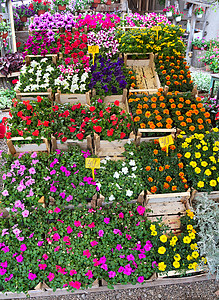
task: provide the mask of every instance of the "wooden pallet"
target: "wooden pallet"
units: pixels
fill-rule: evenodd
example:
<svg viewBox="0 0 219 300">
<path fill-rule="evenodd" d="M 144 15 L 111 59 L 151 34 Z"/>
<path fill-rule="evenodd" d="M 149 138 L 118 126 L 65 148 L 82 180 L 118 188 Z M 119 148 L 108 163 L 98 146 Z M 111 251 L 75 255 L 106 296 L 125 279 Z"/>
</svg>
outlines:
<svg viewBox="0 0 219 300">
<path fill-rule="evenodd" d="M 55 95 L 55 102 L 62 104 L 67 103 L 74 104 L 79 102 L 80 103 L 83 105 L 90 105 L 90 97 L 91 93 L 90 91 L 85 93 L 86 94 L 62 94 L 61 91 L 58 90 L 56 94 Z"/>
<path fill-rule="evenodd" d="M 135 142 L 137 144 L 135 145 L 140 145 L 140 143 L 145 142 L 150 142 L 154 140 L 164 136 L 167 135 L 172 135 L 173 139 L 175 138 L 178 131 L 178 129 L 174 128 L 170 129 L 138 129 L 138 130 Z M 166 134 L 158 137 L 142 137 L 142 133 L 161 133 Z"/>
<path fill-rule="evenodd" d="M 94 134 L 94 154 L 101 158 L 104 158 L 108 156 L 113 160 L 117 161 L 118 160 L 125 160 L 125 158 L 122 153 L 126 151 L 125 150 L 124 146 L 127 142 L 128 141 L 127 139 L 117 140 L 111 142 L 106 140 L 101 140 L 99 135 L 95 133 Z M 134 141 L 135 140 L 135 136 L 133 132 L 131 132 L 129 138 L 130 139 Z"/>
<path fill-rule="evenodd" d="M 150 209 L 152 211 L 146 213 L 147 218 L 151 221 L 157 221 L 158 218 L 161 218 L 164 224 L 169 226 L 171 231 L 174 233 L 178 233 L 181 232 L 180 228 L 181 226 L 180 217 L 186 214 L 186 210 L 191 208 L 189 201 L 190 195 L 190 189 L 186 192 L 176 193 L 156 194 L 152 194 L 147 191 L 145 203 L 146 205 L 146 209 Z"/>
<path fill-rule="evenodd" d="M 92 154 L 93 153 L 92 140 L 91 136 L 89 135 L 87 138 L 81 141 L 78 140 L 68 139 L 63 143 L 61 143 L 61 141 L 57 139 L 53 136 L 51 138 L 51 151 L 53 152 L 57 149 L 59 149 L 63 151 L 67 151 L 69 146 L 72 145 L 77 145 L 83 150 L 90 150 Z"/>
<path fill-rule="evenodd" d="M 37 97 L 37 96 L 46 97 L 48 97 L 52 102 L 53 98 L 52 89 L 50 88 L 46 90 L 48 91 L 46 92 L 21 92 L 18 90 L 16 90 L 16 98 L 20 100 L 24 98 L 26 99 L 24 100 L 31 100 L 35 101 Z"/>
<path fill-rule="evenodd" d="M 43 56 L 41 55 L 28 55 L 25 57 L 26 65 L 27 66 L 29 66 L 32 58 L 34 59 L 35 58 L 42 58 L 40 59 L 47 58 L 52 58 L 52 63 L 56 65 L 57 65 L 58 55 L 56 54 L 48 54 Z"/>
<path fill-rule="evenodd" d="M 28 153 L 35 152 L 45 152 L 50 153 L 50 143 L 47 138 L 42 137 L 42 143 L 39 145 L 38 145 L 33 141 L 33 143 L 29 144 L 22 144 L 19 148 L 18 146 L 13 144 L 13 141 L 25 141 L 25 140 L 29 141 L 33 139 L 31 137 L 24 138 L 22 137 L 12 137 L 12 138 L 7 140 L 8 152 L 8 154 L 13 154 L 11 155 L 18 156 L 20 153 L 25 152 L 30 152 Z"/>
</svg>

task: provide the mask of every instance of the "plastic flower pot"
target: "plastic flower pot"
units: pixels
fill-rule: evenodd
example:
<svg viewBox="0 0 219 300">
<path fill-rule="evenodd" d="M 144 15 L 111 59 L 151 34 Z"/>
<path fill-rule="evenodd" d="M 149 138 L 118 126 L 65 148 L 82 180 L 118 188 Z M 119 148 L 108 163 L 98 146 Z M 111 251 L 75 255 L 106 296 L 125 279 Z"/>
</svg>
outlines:
<svg viewBox="0 0 219 300">
<path fill-rule="evenodd" d="M 176 22 L 180 22 L 181 20 L 181 16 L 177 16 L 176 18 L 175 16 L 175 20 Z"/>
<path fill-rule="evenodd" d="M 61 11 L 64 11 L 66 9 L 66 5 L 58 5 L 58 9 Z"/>
<path fill-rule="evenodd" d="M 5 124 L 4 126 L 1 122 L 0 125 L 0 139 L 3 139 L 5 135 L 6 131 L 6 129 Z"/>
<path fill-rule="evenodd" d="M 196 46 L 193 46 L 193 50 L 200 50 L 202 49 Z"/>
<path fill-rule="evenodd" d="M 172 11 L 168 11 L 170 12 L 166 12 L 166 16 L 168 17 L 172 17 Z"/>
<path fill-rule="evenodd" d="M 27 22 L 27 18 L 28 17 L 24 16 L 20 18 L 21 22 Z"/>
<path fill-rule="evenodd" d="M 111 0 L 108 0 L 106 3 L 106 5 L 111 5 Z"/>
<path fill-rule="evenodd" d="M 100 4 L 101 2 L 101 0 L 93 0 L 93 3 L 96 4 Z"/>
<path fill-rule="evenodd" d="M 45 10 L 38 10 L 37 14 L 38 12 L 38 16 L 40 16 L 40 15 L 45 13 Z"/>
<path fill-rule="evenodd" d="M 198 14 L 195 16 L 199 19 L 201 19 L 203 15 L 204 14 Z"/>
</svg>

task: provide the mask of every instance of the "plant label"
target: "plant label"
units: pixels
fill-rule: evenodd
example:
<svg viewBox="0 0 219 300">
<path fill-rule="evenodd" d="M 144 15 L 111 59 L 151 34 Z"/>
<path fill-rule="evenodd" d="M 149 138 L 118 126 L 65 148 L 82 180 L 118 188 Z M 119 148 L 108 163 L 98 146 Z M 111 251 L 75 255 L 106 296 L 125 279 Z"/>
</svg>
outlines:
<svg viewBox="0 0 219 300">
<path fill-rule="evenodd" d="M 100 167 L 100 158 L 86 158 L 85 161 L 85 168 L 91 168 L 92 170 L 92 174 L 93 180 L 95 180 L 94 173 L 94 169 L 99 169 Z"/>
<path fill-rule="evenodd" d="M 92 54 L 93 54 L 93 66 L 94 64 L 94 60 L 96 52 L 97 53 L 99 53 L 99 46 L 98 45 L 94 45 L 92 46 L 88 46 L 88 52 Z"/>
<path fill-rule="evenodd" d="M 151 28 L 154 32 L 155 30 L 157 35 L 157 41 L 158 39 L 158 31 L 162 30 L 161 26 L 154 26 Z"/>
<path fill-rule="evenodd" d="M 168 149 L 169 145 L 175 144 L 174 143 L 174 141 L 172 135 L 167 135 L 169 136 L 166 136 L 159 138 L 159 143 L 161 148 L 166 148 L 167 150 L 167 156 L 168 154 Z"/>
</svg>

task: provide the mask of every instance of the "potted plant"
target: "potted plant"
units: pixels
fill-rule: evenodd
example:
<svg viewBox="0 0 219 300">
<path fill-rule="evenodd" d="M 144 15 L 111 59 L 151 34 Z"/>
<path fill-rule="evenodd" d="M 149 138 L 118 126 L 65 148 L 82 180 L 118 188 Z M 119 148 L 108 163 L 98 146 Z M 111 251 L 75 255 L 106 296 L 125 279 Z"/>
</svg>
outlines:
<svg viewBox="0 0 219 300">
<path fill-rule="evenodd" d="M 208 46 L 208 42 L 203 39 L 195 38 L 192 42 L 193 50 L 206 50 Z"/>
<path fill-rule="evenodd" d="M 27 18 L 33 16 L 35 13 L 35 11 L 30 9 L 28 5 L 22 4 L 22 5 L 15 7 L 16 14 L 20 17 L 20 21 L 23 22 L 27 22 Z"/>
<path fill-rule="evenodd" d="M 29 9 L 37 11 L 39 17 L 42 14 L 46 13 L 45 12 L 50 10 L 50 5 L 51 3 L 49 1 L 45 0 L 46 1 L 40 0 L 33 0 L 33 2 L 29 4 Z"/>
<path fill-rule="evenodd" d="M 10 26 L 3 20 L 1 20 L 0 23 L 0 36 L 2 39 L 6 39 L 8 35 L 8 33 L 10 30 Z"/>
<path fill-rule="evenodd" d="M 102 3 L 101 2 L 101 0 L 93 0 L 92 7 L 95 8 L 99 5 L 98 4 Z"/>
<path fill-rule="evenodd" d="M 170 6 L 165 8 L 164 7 L 163 12 L 165 12 L 167 17 L 172 17 L 172 16 L 175 11 L 175 7 L 174 6 Z"/>
<path fill-rule="evenodd" d="M 176 12 L 176 10 L 173 14 L 173 18 L 174 17 L 176 22 L 180 22 L 182 18 L 183 14 L 182 12 Z"/>
<path fill-rule="evenodd" d="M 202 17 L 205 12 L 204 8 L 202 7 L 198 7 L 200 8 L 196 8 L 194 12 L 197 18 L 202 18 Z"/>
<path fill-rule="evenodd" d="M 57 7 L 58 5 L 58 9 L 61 11 L 64 11 L 66 8 L 67 3 L 68 5 L 68 1 L 66 0 L 55 0 L 54 3 Z"/>
</svg>

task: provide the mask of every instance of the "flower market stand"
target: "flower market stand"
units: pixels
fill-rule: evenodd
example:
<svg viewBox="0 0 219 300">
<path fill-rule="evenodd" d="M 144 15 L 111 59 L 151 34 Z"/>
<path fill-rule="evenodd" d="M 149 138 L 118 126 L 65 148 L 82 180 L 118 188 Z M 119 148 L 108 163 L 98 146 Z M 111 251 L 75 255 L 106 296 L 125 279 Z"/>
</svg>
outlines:
<svg viewBox="0 0 219 300">
<path fill-rule="evenodd" d="M 86 94 L 62 94 L 61 91 L 58 91 L 55 95 L 55 102 L 62 104 L 67 103 L 74 104 L 79 102 L 80 103 L 83 105 L 90 105 L 90 97 L 91 93 L 90 91 L 85 93 Z"/>
<path fill-rule="evenodd" d="M 89 135 L 87 138 L 81 141 L 78 140 L 68 139 L 64 142 L 61 143 L 61 140 L 56 139 L 56 137 L 52 136 L 51 141 L 51 151 L 53 152 L 57 149 L 59 149 L 63 151 L 67 151 L 69 145 L 76 145 L 80 146 L 81 149 L 86 150 L 90 150 L 92 154 L 93 153 L 92 140 L 91 136 Z"/>
<path fill-rule="evenodd" d="M 41 55 L 28 55 L 25 57 L 26 65 L 26 66 L 30 65 L 31 58 L 46 58 L 44 57 L 48 58 L 52 58 L 52 63 L 56 65 L 57 65 L 57 62 L 58 58 L 57 54 L 48 54 L 42 57 Z"/>
</svg>

